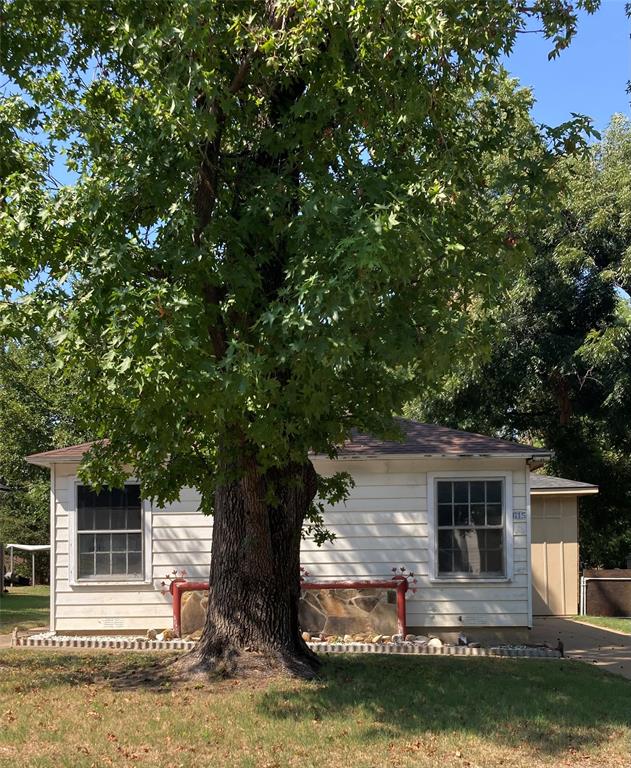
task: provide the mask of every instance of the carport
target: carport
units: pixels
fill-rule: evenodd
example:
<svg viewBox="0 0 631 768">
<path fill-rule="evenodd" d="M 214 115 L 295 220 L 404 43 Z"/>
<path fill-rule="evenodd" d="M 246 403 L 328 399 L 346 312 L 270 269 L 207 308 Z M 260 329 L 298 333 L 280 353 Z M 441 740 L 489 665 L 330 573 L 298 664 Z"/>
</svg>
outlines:
<svg viewBox="0 0 631 768">
<path fill-rule="evenodd" d="M 6 545 L 6 549 L 9 550 L 10 564 L 9 569 L 11 573 L 13 572 L 14 550 L 18 550 L 32 553 L 31 554 L 32 572 L 31 586 L 35 586 L 35 554 L 38 552 L 50 550 L 50 545 L 32 545 L 11 543 Z M 2 574 L 3 578 L 4 580 L 4 574 Z"/>
</svg>

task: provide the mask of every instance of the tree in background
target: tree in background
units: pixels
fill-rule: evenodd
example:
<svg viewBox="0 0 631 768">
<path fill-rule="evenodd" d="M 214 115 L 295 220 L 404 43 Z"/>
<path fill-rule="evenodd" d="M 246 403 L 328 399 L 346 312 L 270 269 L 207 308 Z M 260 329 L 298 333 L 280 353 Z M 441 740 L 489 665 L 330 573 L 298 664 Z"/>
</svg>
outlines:
<svg viewBox="0 0 631 768">
<path fill-rule="evenodd" d="M 0 112 L 2 152 L 17 168 L 3 183 L 0 228 L 0 288 L 6 297 L 0 327 L 6 336 L 19 335 L 23 326 L 56 329 L 57 358 L 70 368 L 78 362 L 85 373 L 80 402 L 98 437 L 107 437 L 82 464 L 84 478 L 120 485 L 127 466 L 142 480 L 144 494 L 166 503 L 186 485 L 200 490 L 203 510 L 214 515 L 207 625 L 194 659 L 205 667 L 231 665 L 242 648 L 254 648 L 297 674 L 312 675 L 318 663 L 299 635 L 298 620 L 300 538 L 305 529 L 319 540 L 326 536 L 315 498 L 337 500 L 348 490 L 348 477 L 318 478 L 308 457 L 312 450 L 333 456 L 354 427 L 384 436 L 393 432 L 391 416 L 456 356 L 468 356 L 495 300 L 526 248 L 520 236 L 550 204 L 556 190 L 548 175 L 560 152 L 579 141 L 584 120 L 547 131 L 529 122 L 530 96 L 509 79 L 499 62 L 532 17 L 540 21 L 556 52 L 567 45 L 576 27 L 574 6 L 558 0 L 423 3 L 400 0 L 147 2 L 120 0 L 90 4 L 14 0 L 4 6 L 2 66 L 16 89 Z M 60 149 L 74 178 L 61 186 L 50 176 Z"/>
<path fill-rule="evenodd" d="M 44 544 L 49 542 L 50 504 L 50 479 L 47 472 L 24 462 L 24 457 L 31 453 L 69 444 L 85 438 L 72 412 L 75 402 L 77 374 L 68 375 L 56 370 L 52 348 L 44 343 L 43 336 L 39 333 L 36 341 L 10 342 L 0 348 L 0 476 L 11 490 L 0 494 L 0 543 Z M 36 558 L 39 580 L 48 577 L 48 560 L 41 555 Z M 30 575 L 30 566 L 25 572 Z"/>
<path fill-rule="evenodd" d="M 621 116 L 614 117 L 603 139 L 586 159 L 567 161 L 563 170 L 567 186 L 557 206 L 551 210 L 546 229 L 535 238 L 536 246 L 498 319 L 499 333 L 486 362 L 475 369 L 460 364 L 444 379 L 434 397 L 407 407 L 408 414 L 483 432 L 527 439 L 554 449 L 555 455 L 548 469 L 552 473 L 600 485 L 600 495 L 581 501 L 581 558 L 585 566 L 622 567 L 631 551 L 631 309 L 628 297 L 631 290 L 631 122 Z"/>
</svg>

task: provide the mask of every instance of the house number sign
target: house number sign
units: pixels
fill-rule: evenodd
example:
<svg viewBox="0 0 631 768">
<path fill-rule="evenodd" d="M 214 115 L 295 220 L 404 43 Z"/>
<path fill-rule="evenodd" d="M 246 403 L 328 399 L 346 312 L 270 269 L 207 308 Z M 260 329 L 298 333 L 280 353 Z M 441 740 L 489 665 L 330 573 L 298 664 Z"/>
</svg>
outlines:
<svg viewBox="0 0 631 768">
<path fill-rule="evenodd" d="M 526 511 L 520 510 L 514 510 L 513 513 L 513 521 L 525 521 L 527 518 Z"/>
</svg>

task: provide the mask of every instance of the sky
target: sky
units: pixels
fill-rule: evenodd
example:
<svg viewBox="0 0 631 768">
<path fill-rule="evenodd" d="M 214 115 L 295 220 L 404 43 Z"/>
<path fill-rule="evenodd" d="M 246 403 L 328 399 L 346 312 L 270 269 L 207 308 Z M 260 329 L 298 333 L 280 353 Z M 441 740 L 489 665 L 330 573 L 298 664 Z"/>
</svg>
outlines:
<svg viewBox="0 0 631 768">
<path fill-rule="evenodd" d="M 513 54 L 504 62 L 507 69 L 525 85 L 532 87 L 536 102 L 533 112 L 535 121 L 551 125 L 557 125 L 569 119 L 572 111 L 592 117 L 596 129 L 603 132 L 615 112 L 631 116 L 630 95 L 626 93 L 627 82 L 631 79 L 631 22 L 625 17 L 625 0 L 602 0 L 600 9 L 593 15 L 580 13 L 576 36 L 568 48 L 552 61 L 546 60 L 551 44 L 538 34 L 520 34 Z"/>
</svg>

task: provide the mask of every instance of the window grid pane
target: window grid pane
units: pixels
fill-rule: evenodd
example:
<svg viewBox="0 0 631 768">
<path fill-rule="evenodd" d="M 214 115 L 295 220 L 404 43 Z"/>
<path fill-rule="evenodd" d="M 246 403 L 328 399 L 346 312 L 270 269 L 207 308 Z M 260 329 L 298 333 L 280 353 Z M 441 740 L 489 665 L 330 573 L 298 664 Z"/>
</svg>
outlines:
<svg viewBox="0 0 631 768">
<path fill-rule="evenodd" d="M 141 505 L 140 488 L 136 485 L 128 485 L 123 489 L 104 489 L 97 493 L 85 486 L 77 486 L 78 562 L 78 577 L 84 579 L 99 577 L 141 577 L 143 572 Z"/>
<path fill-rule="evenodd" d="M 439 574 L 466 574 L 476 576 L 504 576 L 504 521 L 501 480 L 450 480 L 437 482 L 438 570 Z"/>
</svg>

